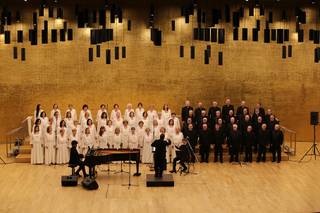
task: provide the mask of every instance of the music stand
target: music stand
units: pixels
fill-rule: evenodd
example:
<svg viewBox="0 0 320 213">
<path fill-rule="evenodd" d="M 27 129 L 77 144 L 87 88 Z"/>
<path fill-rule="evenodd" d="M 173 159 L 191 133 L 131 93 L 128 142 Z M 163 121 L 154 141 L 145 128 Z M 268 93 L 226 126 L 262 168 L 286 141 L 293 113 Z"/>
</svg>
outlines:
<svg viewBox="0 0 320 213">
<path fill-rule="evenodd" d="M 313 143 L 312 145 L 303 156 L 299 161 L 299 162 L 303 162 L 302 161 L 305 157 L 310 155 L 315 157 L 315 161 L 317 156 L 320 156 L 320 154 L 319 150 L 317 146 L 316 139 L 316 124 L 313 124 Z"/>
<path fill-rule="evenodd" d="M 195 163 L 198 163 L 199 162 L 198 158 L 195 153 L 189 141 L 188 136 L 186 139 L 188 145 L 189 157 L 194 156 L 195 162 L 191 162 L 191 159 L 189 160 L 187 164 L 188 166 L 186 173 L 185 171 L 186 176 L 187 174 L 191 174 L 196 175 L 200 173 L 197 172 L 192 171 L 194 172 L 191 172 L 190 170 L 191 164 L 194 170 L 195 170 Z M 181 166 L 178 171 L 180 170 L 180 176 L 182 173 Z"/>
<path fill-rule="evenodd" d="M 131 184 L 131 152 L 129 152 L 129 172 L 127 172 L 128 174 L 128 184 L 122 184 L 122 186 L 128 186 L 128 188 L 129 190 L 131 186 L 140 186 L 136 184 Z"/>
</svg>

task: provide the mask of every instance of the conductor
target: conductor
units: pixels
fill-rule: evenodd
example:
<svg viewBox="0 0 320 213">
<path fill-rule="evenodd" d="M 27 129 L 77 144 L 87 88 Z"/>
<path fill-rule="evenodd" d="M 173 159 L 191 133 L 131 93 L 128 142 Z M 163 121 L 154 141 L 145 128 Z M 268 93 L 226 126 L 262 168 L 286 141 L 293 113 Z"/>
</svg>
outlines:
<svg viewBox="0 0 320 213">
<path fill-rule="evenodd" d="M 165 136 L 166 135 L 162 134 L 160 135 L 160 139 L 154 141 L 151 145 L 153 147 L 155 147 L 154 157 L 154 161 L 155 177 L 162 177 L 163 171 L 166 165 L 166 146 L 170 145 L 171 143 L 171 141 L 164 140 Z"/>
</svg>

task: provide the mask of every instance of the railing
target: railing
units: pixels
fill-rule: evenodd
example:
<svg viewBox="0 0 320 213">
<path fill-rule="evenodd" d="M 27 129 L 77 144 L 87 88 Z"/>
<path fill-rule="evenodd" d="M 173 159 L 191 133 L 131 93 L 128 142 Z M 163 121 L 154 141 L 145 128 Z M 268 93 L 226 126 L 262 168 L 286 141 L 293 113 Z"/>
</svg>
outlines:
<svg viewBox="0 0 320 213">
<path fill-rule="evenodd" d="M 289 148 L 291 148 L 287 151 L 295 156 L 296 154 L 296 142 L 297 144 L 296 135 L 296 131 L 288 129 L 287 127 L 280 125 L 281 129 L 284 133 L 286 135 L 287 133 L 288 137 L 287 137 L 289 140 Z M 285 143 L 284 145 L 286 145 Z M 293 153 L 292 151 L 293 149 Z"/>
</svg>

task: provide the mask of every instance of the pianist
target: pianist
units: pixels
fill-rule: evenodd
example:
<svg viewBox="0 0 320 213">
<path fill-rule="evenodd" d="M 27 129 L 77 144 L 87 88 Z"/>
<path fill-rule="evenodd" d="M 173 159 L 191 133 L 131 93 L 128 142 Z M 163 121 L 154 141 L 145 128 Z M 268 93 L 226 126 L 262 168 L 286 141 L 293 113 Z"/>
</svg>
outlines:
<svg viewBox="0 0 320 213">
<path fill-rule="evenodd" d="M 85 169 L 85 165 L 83 161 L 80 159 L 84 157 L 83 155 L 78 153 L 77 148 L 77 146 L 78 142 L 74 140 L 71 143 L 72 146 L 70 152 L 70 156 L 69 165 L 75 165 L 79 166 L 79 167 L 75 173 L 75 175 L 80 176 L 79 172 L 80 172 L 81 169 L 84 176 L 85 178 L 87 175 Z"/>
<path fill-rule="evenodd" d="M 155 140 L 151 145 L 153 147 L 155 147 L 154 157 L 154 161 L 155 177 L 162 177 L 163 170 L 165 169 L 166 165 L 166 147 L 171 144 L 171 141 L 164 140 L 165 136 L 164 134 L 161 134 L 159 140 Z"/>
</svg>

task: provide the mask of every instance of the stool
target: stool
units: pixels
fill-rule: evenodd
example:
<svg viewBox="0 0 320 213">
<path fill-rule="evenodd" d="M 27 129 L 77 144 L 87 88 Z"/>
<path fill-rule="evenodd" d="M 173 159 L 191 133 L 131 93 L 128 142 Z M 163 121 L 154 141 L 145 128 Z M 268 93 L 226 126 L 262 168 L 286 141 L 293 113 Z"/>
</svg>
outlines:
<svg viewBox="0 0 320 213">
<path fill-rule="evenodd" d="M 75 175 L 75 167 L 79 166 L 76 164 L 69 164 L 68 167 L 72 168 L 72 174 L 70 175 Z"/>
</svg>

